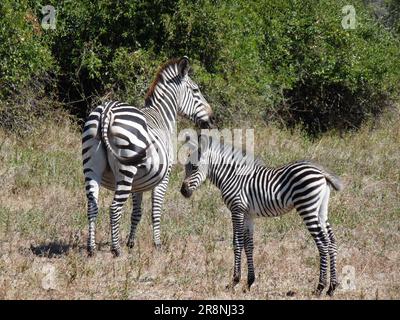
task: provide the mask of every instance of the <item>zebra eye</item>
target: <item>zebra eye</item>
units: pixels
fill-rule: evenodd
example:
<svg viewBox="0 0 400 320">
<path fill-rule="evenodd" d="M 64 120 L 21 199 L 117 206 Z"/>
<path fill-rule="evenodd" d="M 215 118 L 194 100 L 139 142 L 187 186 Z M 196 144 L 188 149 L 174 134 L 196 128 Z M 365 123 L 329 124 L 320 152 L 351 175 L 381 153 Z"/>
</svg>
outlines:
<svg viewBox="0 0 400 320">
<path fill-rule="evenodd" d="M 199 88 L 194 88 L 193 91 L 193 93 L 198 93 L 199 92 Z"/>
</svg>

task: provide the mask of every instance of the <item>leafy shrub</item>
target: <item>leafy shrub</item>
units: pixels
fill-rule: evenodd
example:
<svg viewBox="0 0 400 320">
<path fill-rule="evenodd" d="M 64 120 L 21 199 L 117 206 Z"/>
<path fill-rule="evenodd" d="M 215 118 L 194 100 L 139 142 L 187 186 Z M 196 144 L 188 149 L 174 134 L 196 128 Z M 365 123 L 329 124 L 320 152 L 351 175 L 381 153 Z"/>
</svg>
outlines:
<svg viewBox="0 0 400 320">
<path fill-rule="evenodd" d="M 49 92 L 49 87 L 53 89 L 52 84 L 43 79 L 30 80 L 28 85 L 18 88 L 18 92 L 10 96 L 6 99 L 1 100 L 0 113 L 0 127 L 9 131 L 22 135 L 32 132 L 36 128 L 42 125 L 44 121 L 58 122 L 69 118 L 68 114 L 63 109 L 62 104 L 57 101 L 55 95 Z"/>
<path fill-rule="evenodd" d="M 41 28 L 38 20 L 26 0 L 13 1 L 9 0 L 3 0 L 0 4 L 0 101 L 0 126 L 9 130 L 23 132 L 32 128 L 36 120 L 53 114 L 54 99 L 56 99 L 54 92 L 54 75 L 56 71 L 54 60 L 49 49 L 45 31 Z"/>
<path fill-rule="evenodd" d="M 51 70 L 53 66 L 53 61 L 50 50 L 48 50 L 42 30 L 37 19 L 29 7 L 27 0 L 20 0 L 16 1 L 8 0 L 2 0 L 0 4 L 0 15 L 1 19 L 0 28 L 0 98 L 6 95 L 24 85 L 34 77 L 38 77 Z"/>
<path fill-rule="evenodd" d="M 163 59 L 160 59 L 150 52 L 140 49 L 134 52 L 130 52 L 126 47 L 121 47 L 116 50 L 110 66 L 110 82 L 108 85 L 108 89 L 113 92 L 115 97 L 133 104 L 139 106 L 143 105 L 143 99 L 152 80 L 159 66 L 163 63 Z"/>
<path fill-rule="evenodd" d="M 128 75 L 132 75 L 137 71 L 138 53 L 143 60 L 139 64 L 150 68 L 154 65 L 152 51 L 160 53 L 167 34 L 163 22 L 164 17 L 174 11 L 176 1 L 158 0 L 147 1 L 143 0 L 135 1 L 123 0 L 116 2 L 105 0 L 94 1 L 90 0 L 73 1 L 67 0 L 62 2 L 56 1 L 48 1 L 57 9 L 57 23 L 56 30 L 51 34 L 53 54 L 60 68 L 58 91 L 62 100 L 74 102 L 68 105 L 72 113 L 84 118 L 98 98 L 104 95 L 108 96 L 109 90 L 116 90 L 124 99 L 128 94 L 133 94 L 133 98 L 127 99 L 135 101 L 137 96 L 143 93 L 142 85 L 136 83 L 133 87 L 139 88 L 137 92 L 130 86 L 139 75 L 132 77 L 128 83 L 120 83 L 126 80 Z M 130 60 L 126 67 L 121 69 L 122 58 Z M 129 89 L 124 93 L 121 88 Z M 114 81 L 118 82 L 115 89 Z M 37 10 L 41 10 L 38 5 Z"/>
<path fill-rule="evenodd" d="M 388 14 L 385 19 L 387 24 L 392 31 L 399 37 L 400 37 L 400 2 L 397 0 L 388 0 L 388 6 L 387 4 L 388 10 Z"/>
<path fill-rule="evenodd" d="M 57 16 L 56 30 L 41 30 L 38 21 L 42 17 L 40 0 L 5 1 L 1 3 L 0 30 L 0 95 L 9 92 L 18 95 L 17 87 L 26 88 L 30 80 L 48 93 L 47 98 L 59 100 L 72 114 L 84 119 L 95 103 L 105 99 L 118 99 L 142 106 L 146 90 L 158 66 L 168 58 L 189 55 L 195 72 L 194 79 L 198 82 L 217 115 L 220 126 L 228 126 L 275 120 L 290 126 L 302 125 L 309 133 L 314 134 L 332 129 L 346 130 L 356 128 L 365 120 L 376 117 L 392 101 L 398 98 L 400 78 L 400 50 L 398 22 L 398 1 L 389 0 L 387 6 L 389 13 L 387 25 L 376 20 L 364 1 L 356 0 L 352 2 L 356 10 L 357 24 L 355 30 L 344 30 L 341 25 L 343 6 L 349 4 L 343 0 L 243 0 L 229 1 L 207 0 L 124 0 L 113 2 L 107 0 L 47 1 L 56 8 Z"/>
<path fill-rule="evenodd" d="M 343 129 L 358 128 L 363 120 L 379 114 L 386 106 L 389 98 L 398 94 L 399 86 L 400 68 L 398 62 L 400 58 L 400 44 L 396 39 L 369 16 L 361 2 L 356 2 L 356 29 L 345 30 L 341 25 L 342 14 L 341 8 L 347 4 L 345 1 L 295 1 L 266 1 L 264 14 L 264 40 L 262 52 L 267 67 L 274 75 L 272 85 L 276 92 L 281 92 L 281 102 L 277 101 L 277 108 L 273 108 L 274 115 L 284 119 L 290 125 L 303 124 L 308 131 L 313 134 L 334 128 Z"/>
</svg>

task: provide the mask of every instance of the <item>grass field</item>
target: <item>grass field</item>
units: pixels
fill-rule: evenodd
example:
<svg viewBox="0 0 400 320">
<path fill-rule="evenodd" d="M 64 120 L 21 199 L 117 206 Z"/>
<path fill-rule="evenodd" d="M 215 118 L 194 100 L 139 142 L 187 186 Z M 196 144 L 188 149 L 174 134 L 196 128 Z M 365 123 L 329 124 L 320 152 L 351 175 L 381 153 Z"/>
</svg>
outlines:
<svg viewBox="0 0 400 320">
<path fill-rule="evenodd" d="M 150 196 L 145 193 L 143 218 L 139 227 L 135 248 L 130 253 L 124 245 L 122 257 L 114 259 L 109 250 L 109 226 L 108 207 L 111 201 L 111 192 L 101 190 L 97 235 L 99 250 L 94 258 L 88 258 L 85 249 L 87 230 L 86 205 L 81 164 L 80 132 L 67 122 L 59 124 L 45 124 L 21 140 L 0 130 L 0 299 L 267 299 L 310 299 L 318 280 L 318 253 L 313 241 L 298 215 L 292 212 L 282 217 L 256 220 L 255 249 L 256 282 L 250 292 L 245 292 L 246 267 L 243 260 L 242 283 L 233 291 L 224 288 L 231 280 L 233 268 L 232 235 L 229 212 L 224 206 L 215 187 L 207 183 L 188 201 L 178 193 L 183 177 L 183 168 L 177 165 L 173 171 L 163 211 L 162 226 L 163 250 L 153 250 L 150 214 Z M 333 299 L 400 299 L 400 116 L 398 109 L 384 116 L 377 125 L 365 125 L 359 132 L 341 135 L 327 134 L 313 142 L 298 131 L 290 132 L 270 126 L 255 127 L 256 153 L 268 164 L 273 166 L 301 158 L 310 158 L 316 160 L 343 178 L 347 188 L 340 193 L 333 193 L 330 202 L 330 217 L 338 242 L 338 270 L 342 285 Z M 129 230 L 130 202 L 122 219 L 122 234 L 124 243 Z M 287 296 L 288 291 L 294 292 L 291 297 Z"/>
</svg>

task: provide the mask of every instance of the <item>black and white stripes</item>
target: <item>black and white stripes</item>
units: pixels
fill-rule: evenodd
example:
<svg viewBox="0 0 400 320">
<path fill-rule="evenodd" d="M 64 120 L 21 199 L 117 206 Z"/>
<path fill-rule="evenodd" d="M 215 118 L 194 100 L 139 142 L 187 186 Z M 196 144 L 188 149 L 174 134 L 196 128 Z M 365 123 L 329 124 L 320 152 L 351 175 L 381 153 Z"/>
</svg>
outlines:
<svg viewBox="0 0 400 320">
<path fill-rule="evenodd" d="M 88 209 L 89 230 L 88 241 L 88 251 L 91 256 L 95 250 L 95 223 L 98 212 L 98 197 L 100 185 L 115 191 L 113 201 L 110 208 L 112 251 L 115 255 L 120 255 L 119 230 L 122 206 L 133 191 L 133 198 L 132 225 L 127 245 L 133 247 L 136 229 L 141 217 L 141 203 L 143 191 L 152 190 L 152 215 L 154 242 L 156 246 L 160 246 L 160 224 L 161 208 L 168 182 L 173 158 L 173 148 L 172 137 L 176 129 L 176 119 L 178 114 L 190 119 L 201 127 L 207 128 L 212 126 L 214 119 L 211 108 L 202 95 L 197 85 L 188 77 L 189 63 L 188 58 L 184 57 L 180 59 L 171 60 L 161 67 L 145 98 L 145 108 L 139 109 L 118 101 L 109 102 L 97 107 L 89 116 L 84 128 L 82 142 L 82 151 Z"/>
<path fill-rule="evenodd" d="M 309 161 L 298 161 L 276 168 L 268 168 L 250 156 L 243 156 L 241 150 L 235 149 L 231 145 L 223 144 L 209 136 L 202 136 L 202 141 L 197 163 L 189 162 L 186 166 L 186 176 L 181 189 L 182 194 L 188 198 L 193 193 L 207 177 L 220 189 L 224 202 L 232 212 L 234 256 L 235 255 L 233 286 L 240 281 L 241 272 L 240 268 L 241 254 L 244 248 L 247 259 L 248 271 L 248 288 L 255 280 L 253 261 L 253 218 L 258 216 L 271 217 L 282 215 L 295 208 L 303 219 L 317 246 L 320 256 L 320 275 L 316 293 L 320 294 L 327 284 L 328 255 L 330 259 L 330 283 L 328 294 L 332 295 L 337 286 L 336 263 L 337 248 L 333 231 L 328 221 L 328 205 L 330 194 L 330 187 L 336 190 L 342 190 L 342 184 L 338 178 L 320 166 Z"/>
</svg>

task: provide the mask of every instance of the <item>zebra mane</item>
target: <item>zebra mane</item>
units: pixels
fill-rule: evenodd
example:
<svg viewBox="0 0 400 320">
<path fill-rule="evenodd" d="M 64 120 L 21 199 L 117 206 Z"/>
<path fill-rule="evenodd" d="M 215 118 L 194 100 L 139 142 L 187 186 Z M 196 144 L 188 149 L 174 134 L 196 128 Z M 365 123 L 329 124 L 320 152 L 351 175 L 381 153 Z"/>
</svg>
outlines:
<svg viewBox="0 0 400 320">
<path fill-rule="evenodd" d="M 215 138 L 210 138 L 209 143 L 211 146 L 211 152 L 220 153 L 224 154 L 225 157 L 229 155 L 230 161 L 241 163 L 248 161 L 247 163 L 254 166 L 259 167 L 266 167 L 265 163 L 258 157 L 251 153 L 246 152 L 246 150 L 242 148 L 238 148 L 229 143 L 223 142 L 216 142 Z"/>
<path fill-rule="evenodd" d="M 146 94 L 145 99 L 145 105 L 148 105 L 157 85 L 162 79 L 162 73 L 168 68 L 173 65 L 178 63 L 181 60 L 178 58 L 172 58 L 163 64 L 158 70 L 155 76 L 153 81 L 150 86 Z"/>
</svg>

